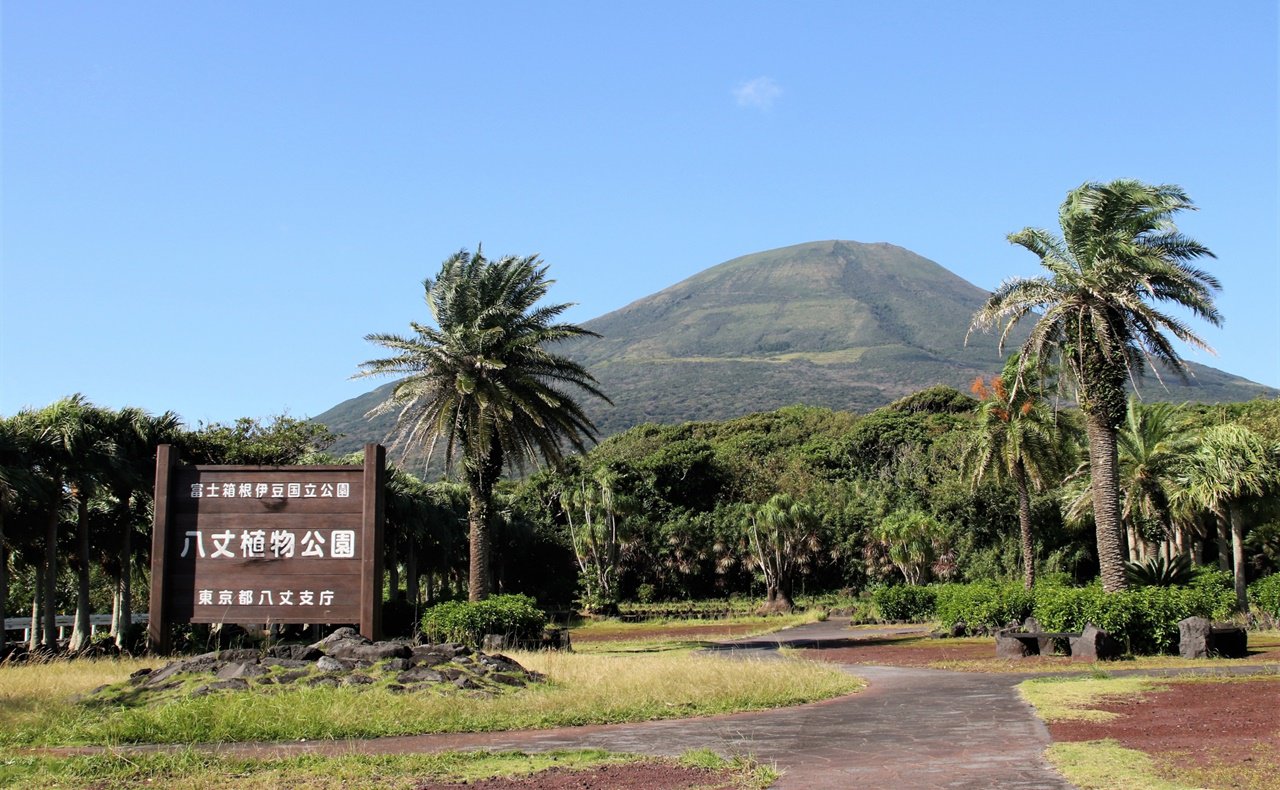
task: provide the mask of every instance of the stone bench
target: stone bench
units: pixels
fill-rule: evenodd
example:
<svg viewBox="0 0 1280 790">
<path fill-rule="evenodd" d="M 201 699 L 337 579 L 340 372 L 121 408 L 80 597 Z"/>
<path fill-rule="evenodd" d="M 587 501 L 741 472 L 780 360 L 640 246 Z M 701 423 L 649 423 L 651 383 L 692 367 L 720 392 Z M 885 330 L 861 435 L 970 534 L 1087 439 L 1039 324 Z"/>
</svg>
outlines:
<svg viewBox="0 0 1280 790">
<path fill-rule="evenodd" d="M 1207 619 L 1198 617 L 1190 617 L 1179 622 L 1179 655 L 1184 658 L 1204 658 L 1209 657 L 1242 658 L 1248 655 L 1246 630 L 1242 627 L 1229 624 L 1215 624 Z"/>
<path fill-rule="evenodd" d="M 1106 633 L 1090 623 L 1080 632 L 1048 632 L 1041 629 L 1039 623 L 1033 618 L 1028 618 L 1019 630 L 1007 629 L 996 632 L 996 654 L 998 658 L 1022 658 L 1035 655 L 1051 655 L 1058 640 L 1066 640 L 1068 644 L 1068 653 L 1073 660 L 1097 661 L 1117 658 L 1120 654 L 1120 645 Z"/>
</svg>

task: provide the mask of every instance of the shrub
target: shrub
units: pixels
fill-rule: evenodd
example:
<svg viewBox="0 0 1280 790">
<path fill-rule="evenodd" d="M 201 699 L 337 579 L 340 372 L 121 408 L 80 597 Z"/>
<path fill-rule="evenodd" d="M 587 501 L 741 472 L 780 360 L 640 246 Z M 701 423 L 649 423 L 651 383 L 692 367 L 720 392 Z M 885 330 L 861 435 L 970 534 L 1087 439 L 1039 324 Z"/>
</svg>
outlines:
<svg viewBox="0 0 1280 790">
<path fill-rule="evenodd" d="M 1096 584 L 1081 588 L 1046 587 L 1036 589 L 1034 615 L 1047 631 L 1081 631 L 1087 623 L 1092 623 L 1127 645 L 1131 654 L 1167 653 L 1176 650 L 1179 637 L 1178 622 L 1186 617 L 1197 616 L 1220 620 L 1230 614 L 1235 598 L 1228 590 L 1191 587 L 1144 587 L 1107 594 Z"/>
<path fill-rule="evenodd" d="M 1033 596 L 1020 582 L 1001 583 L 989 582 L 977 582 L 969 584 L 950 584 L 937 586 L 937 617 L 948 628 L 958 622 L 963 622 L 969 626 L 1003 627 L 1012 622 L 1021 622 L 1032 613 Z"/>
<path fill-rule="evenodd" d="M 936 592 L 932 587 L 910 585 L 883 586 L 874 590 L 871 597 L 879 610 L 881 618 L 889 620 L 922 621 L 932 619 L 935 611 Z"/>
<path fill-rule="evenodd" d="M 501 634 L 516 640 L 538 639 L 546 623 L 545 614 L 538 608 L 535 599 L 525 595 L 499 595 L 477 602 L 447 602 L 432 607 L 423 614 L 422 627 L 424 636 L 432 642 L 455 642 L 479 646 L 486 634 Z"/>
<path fill-rule="evenodd" d="M 1259 579 L 1249 586 L 1248 591 L 1250 600 L 1271 618 L 1280 618 L 1280 572 Z"/>
<path fill-rule="evenodd" d="M 1192 579 L 1188 582 L 1188 586 L 1198 589 L 1214 591 L 1234 591 L 1234 576 L 1231 570 L 1224 570 L 1211 566 L 1206 565 L 1194 567 Z"/>
</svg>

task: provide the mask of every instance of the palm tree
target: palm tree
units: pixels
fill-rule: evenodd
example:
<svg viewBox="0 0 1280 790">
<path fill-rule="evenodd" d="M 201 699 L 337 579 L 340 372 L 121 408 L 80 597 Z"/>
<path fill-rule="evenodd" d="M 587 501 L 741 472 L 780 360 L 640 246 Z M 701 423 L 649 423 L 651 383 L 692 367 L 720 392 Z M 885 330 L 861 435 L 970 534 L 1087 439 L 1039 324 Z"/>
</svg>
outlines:
<svg viewBox="0 0 1280 790">
<path fill-rule="evenodd" d="M 64 505 L 68 503 L 68 483 L 79 477 L 85 468 L 84 457 L 97 438 L 85 414 L 94 407 L 81 395 L 77 394 L 60 400 L 29 415 L 33 423 L 34 443 L 38 448 L 34 464 L 48 480 L 50 494 L 44 541 L 44 555 L 42 564 L 43 600 L 43 631 L 41 643 L 52 650 L 57 648 L 56 599 L 59 527 L 62 521 Z"/>
<path fill-rule="evenodd" d="M 132 573 L 138 553 L 135 549 L 135 531 L 146 524 L 146 509 L 152 498 L 151 489 L 154 478 L 156 448 L 160 443 L 177 441 L 181 427 L 179 415 L 170 411 L 155 417 L 136 407 L 124 407 L 111 416 L 107 428 L 115 449 L 113 461 L 106 470 L 105 486 L 114 500 L 112 558 L 102 563 L 108 575 L 114 577 L 112 632 L 119 647 L 124 647 L 132 624 Z"/>
<path fill-rule="evenodd" d="M 965 450 L 964 467 L 970 470 L 972 485 L 976 488 L 986 476 L 1012 481 L 1018 492 L 1020 537 L 1025 587 L 1030 590 L 1035 580 L 1035 558 L 1030 495 L 1031 489 L 1044 490 L 1051 475 L 1063 468 L 1061 444 L 1054 414 L 1046 405 L 1041 384 L 1038 380 L 1025 379 L 1021 387 L 1015 387 L 1019 364 L 1016 356 L 1009 359 L 1002 374 L 991 378 L 990 385 L 979 376 L 970 388 L 980 400 L 975 426 Z"/>
<path fill-rule="evenodd" d="M 1174 523 L 1172 501 L 1179 484 L 1177 478 L 1189 450 L 1180 408 L 1170 403 L 1158 403 L 1142 406 L 1131 396 L 1128 403 L 1125 420 L 1117 436 L 1122 492 L 1122 518 L 1129 528 L 1131 552 L 1138 561 L 1150 552 L 1147 543 L 1153 529 L 1158 532 L 1161 542 L 1161 553 L 1167 558 L 1178 554 L 1183 545 L 1182 532 Z"/>
<path fill-rule="evenodd" d="M 429 459 L 438 443 L 443 444 L 446 468 L 460 455 L 463 478 L 468 486 L 470 543 L 469 598 L 484 600 L 491 590 L 489 514 L 494 485 L 508 462 L 521 466 L 528 460 L 558 461 L 565 443 L 580 451 L 595 437 L 595 427 L 564 385 L 609 401 L 598 388 L 596 380 L 579 364 L 544 348 L 554 342 L 595 334 L 576 325 L 555 321 L 570 304 L 538 306 L 553 281 L 546 279 L 547 268 L 536 255 L 488 261 L 479 249 L 474 255 L 463 250 L 446 260 L 436 278 L 424 280 L 425 297 L 436 327 L 410 322 L 414 335 L 370 334 L 365 339 L 394 352 L 392 356 L 364 362 L 357 376 L 402 375 L 389 398 L 370 414 L 399 409 L 396 443 L 406 447 L 426 443 Z"/>
<path fill-rule="evenodd" d="M 1251 500 L 1271 494 L 1280 488 L 1280 447 L 1268 446 L 1259 435 L 1239 424 L 1230 423 L 1211 427 L 1202 434 L 1195 451 L 1188 460 L 1176 504 L 1208 511 L 1221 523 L 1227 522 L 1231 533 L 1234 581 L 1238 609 L 1248 611 L 1244 549 L 1245 511 Z"/>
<path fill-rule="evenodd" d="M 763 612 L 790 612 L 794 609 L 793 594 L 796 577 L 817 552 L 821 544 L 821 522 L 814 510 L 808 503 L 797 501 L 787 493 L 775 494 L 761 506 L 746 505 L 743 512 L 743 530 L 745 534 L 748 554 L 764 577 L 766 588 L 766 600 L 762 608 Z"/>
<path fill-rule="evenodd" d="M 1087 183 L 1069 192 L 1059 211 L 1062 239 L 1045 230 L 1026 228 L 1007 238 L 1037 255 L 1050 276 L 1006 279 L 974 316 L 972 329 L 1001 325 L 1000 348 L 1020 320 L 1037 310 L 1042 312 L 1019 351 L 1024 368 L 1033 358 L 1045 365 L 1055 358 L 1075 386 L 1075 397 L 1085 417 L 1093 485 L 1093 505 L 1103 588 L 1109 592 L 1126 588 L 1117 460 L 1117 432 L 1126 412 L 1125 383 L 1142 374 L 1142 362 L 1159 363 L 1185 377 L 1187 369 L 1168 335 L 1198 348 L 1209 348 L 1186 323 L 1157 309 L 1158 302 L 1178 304 L 1215 326 L 1222 322 L 1211 295 L 1221 286 L 1213 276 L 1190 263 L 1212 253 L 1198 242 L 1180 233 L 1171 219 L 1177 212 L 1195 207 L 1179 186 L 1154 186 L 1131 180 L 1118 180 L 1106 184 Z"/>
</svg>

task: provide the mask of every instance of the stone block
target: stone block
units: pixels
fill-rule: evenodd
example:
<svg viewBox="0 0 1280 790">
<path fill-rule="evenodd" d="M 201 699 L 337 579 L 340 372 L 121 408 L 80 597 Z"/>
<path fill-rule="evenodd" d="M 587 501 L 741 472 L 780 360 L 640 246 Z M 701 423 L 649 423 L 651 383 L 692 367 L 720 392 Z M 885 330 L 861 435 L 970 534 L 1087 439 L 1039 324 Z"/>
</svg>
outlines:
<svg viewBox="0 0 1280 790">
<path fill-rule="evenodd" d="M 1070 638 L 1070 649 L 1073 660 L 1088 661 L 1111 660 L 1118 659 L 1122 652 L 1122 645 L 1107 632 L 1099 629 L 1091 623 L 1087 623 L 1080 636 Z"/>
<path fill-rule="evenodd" d="M 1022 640 L 1009 635 L 1004 631 L 996 632 L 996 658 L 1021 658 L 1035 654 L 1034 642 L 1029 643 L 1030 640 Z"/>
<path fill-rule="evenodd" d="M 1189 617 L 1179 621 L 1179 655 L 1185 659 L 1205 658 L 1209 656 L 1212 624 L 1208 619 L 1200 617 Z"/>
</svg>

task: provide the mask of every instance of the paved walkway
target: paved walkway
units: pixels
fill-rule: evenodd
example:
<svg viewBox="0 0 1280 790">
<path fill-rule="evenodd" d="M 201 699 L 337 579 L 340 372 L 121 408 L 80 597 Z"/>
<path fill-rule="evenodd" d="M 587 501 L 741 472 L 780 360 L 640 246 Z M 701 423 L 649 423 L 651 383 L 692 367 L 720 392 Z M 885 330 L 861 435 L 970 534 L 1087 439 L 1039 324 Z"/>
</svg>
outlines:
<svg viewBox="0 0 1280 790">
<path fill-rule="evenodd" d="M 827 788 L 1072 788 L 1043 760 L 1042 753 L 1050 741 L 1047 730 L 1013 688 L 1025 677 L 862 665 L 843 668 L 869 681 L 868 687 L 857 694 L 813 704 L 766 711 L 679 720 L 513 732 L 409 736 L 362 740 L 276 744 L 227 744 L 218 750 L 258 756 L 305 753 L 410 753 L 465 749 L 509 749 L 526 751 L 589 748 L 665 756 L 676 756 L 690 749 L 708 748 L 725 755 L 749 755 L 760 761 L 775 764 L 785 773 L 775 787 L 820 790 Z M 898 634 L 911 629 L 847 630 L 844 621 L 799 626 L 766 638 L 741 640 L 716 647 L 743 656 L 775 654 L 778 646 L 810 646 L 829 641 Z"/>
</svg>

